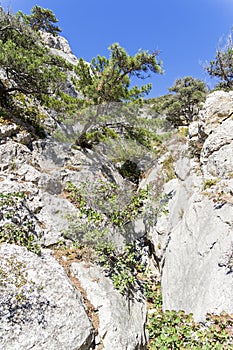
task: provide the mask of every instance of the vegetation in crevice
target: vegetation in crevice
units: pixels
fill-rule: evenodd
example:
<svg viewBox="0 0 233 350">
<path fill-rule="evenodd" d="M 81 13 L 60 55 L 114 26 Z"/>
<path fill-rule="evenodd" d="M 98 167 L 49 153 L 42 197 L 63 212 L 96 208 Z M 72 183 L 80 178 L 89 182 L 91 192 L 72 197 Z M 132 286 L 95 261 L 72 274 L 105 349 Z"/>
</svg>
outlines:
<svg viewBox="0 0 233 350">
<path fill-rule="evenodd" d="M 232 340 L 233 342 L 233 315 L 229 315 L 223 312 L 219 315 L 211 314 L 207 314 L 204 322 L 199 323 L 195 321 L 192 314 L 187 314 L 183 311 L 177 311 L 173 310 L 169 311 L 163 311 L 162 306 L 162 301 L 160 284 L 148 283 L 146 293 L 149 304 L 149 312 L 147 328 L 149 333 L 149 343 L 147 348 L 150 350 L 185 349 L 203 349 L 207 350 L 218 349 L 233 349 Z"/>
<path fill-rule="evenodd" d="M 26 195 L 21 192 L 16 193 L 0 193 L 0 206 L 1 210 L 0 219 L 1 219 L 0 226 L 0 242 L 4 242 L 8 243 L 15 244 L 26 247 L 30 251 L 39 254 L 41 249 L 38 238 L 35 233 L 35 224 L 25 204 Z M 24 214 L 24 218 L 20 217 L 19 213 Z"/>
</svg>

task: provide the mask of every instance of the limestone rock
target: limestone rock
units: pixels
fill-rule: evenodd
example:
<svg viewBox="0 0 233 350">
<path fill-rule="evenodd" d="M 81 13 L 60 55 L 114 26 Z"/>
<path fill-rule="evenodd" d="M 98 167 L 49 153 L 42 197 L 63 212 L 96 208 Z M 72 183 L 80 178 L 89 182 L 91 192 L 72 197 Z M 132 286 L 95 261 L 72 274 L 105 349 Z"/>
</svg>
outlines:
<svg viewBox="0 0 233 350">
<path fill-rule="evenodd" d="M 0 139 L 8 137 L 14 136 L 19 130 L 18 126 L 15 124 L 0 124 Z"/>
<path fill-rule="evenodd" d="M 104 350 L 121 350 L 125 349 L 130 350 L 139 350 L 146 349 L 147 336 L 145 328 L 146 320 L 146 305 L 139 293 L 135 295 L 133 300 L 130 300 L 115 290 L 110 279 L 106 277 L 99 267 L 95 266 L 87 266 L 84 262 L 72 264 L 72 272 L 78 279 L 85 290 L 88 298 L 91 303 L 95 308 L 98 314 L 99 322 L 98 335 L 100 339 L 99 341 L 102 345 Z M 137 301 L 137 295 L 139 299 Z"/>
<path fill-rule="evenodd" d="M 163 303 L 163 308 L 166 309 L 184 310 L 188 313 L 192 312 L 197 320 L 203 320 L 207 312 L 212 312 L 219 313 L 224 310 L 230 314 L 233 309 L 233 302 L 231 296 L 233 292 L 232 275 L 232 263 L 233 219 L 232 215 L 233 209 L 232 204 L 226 202 L 224 205 L 216 203 L 203 195 L 195 194 L 190 199 L 182 220 L 181 224 L 174 227 L 170 234 L 170 241 L 166 250 L 164 267 L 162 273 Z"/>
<path fill-rule="evenodd" d="M 60 50 L 67 54 L 71 54 L 72 52 L 69 44 L 67 40 L 63 37 L 59 35 L 55 36 L 50 33 L 46 32 L 42 32 L 40 33 L 43 39 L 44 43 L 50 47 L 55 49 Z"/>
<path fill-rule="evenodd" d="M 15 140 L 17 142 L 25 145 L 29 145 L 31 143 L 32 139 L 32 137 L 30 133 L 28 132 L 23 131 L 21 132 L 20 132 L 16 135 Z"/>
<path fill-rule="evenodd" d="M 40 197 L 40 202 L 38 203 L 39 211 L 37 215 L 37 219 L 42 223 L 44 228 L 43 233 L 43 239 L 40 239 L 45 246 L 49 246 L 57 243 L 62 240 L 65 232 L 69 230 L 69 226 L 71 225 L 71 220 L 73 220 L 68 218 L 73 215 L 74 217 L 77 211 L 73 205 L 67 200 L 63 198 L 60 198 L 48 193 L 42 193 Z"/>
<path fill-rule="evenodd" d="M 7 164 L 8 166 L 15 167 L 18 165 L 16 164 L 21 164 L 25 162 L 28 157 L 30 157 L 30 151 L 26 146 L 11 140 L 7 142 L 7 146 L 6 144 L 0 144 L 0 160 L 1 164 Z"/>
<path fill-rule="evenodd" d="M 202 130 L 207 136 L 220 124 L 226 119 L 232 116 L 233 110 L 233 91 L 228 92 L 220 91 L 216 91 L 208 95 L 206 102 L 203 107 L 198 116 L 199 120 L 199 125 L 201 126 Z"/>
<path fill-rule="evenodd" d="M 207 138 L 203 146 L 201 153 L 201 158 L 200 158 L 204 175 L 207 179 L 209 177 L 213 177 L 228 178 L 229 174 L 233 174 L 233 118 L 228 118 L 221 123 L 221 124 L 217 126 Z"/>
<path fill-rule="evenodd" d="M 24 248 L 12 245 L 0 244 L 0 267 L 1 271 L 0 282 L 1 293 L 0 298 L 0 348 L 6 350 L 30 349 L 41 350 L 55 349 L 60 350 L 91 350 L 93 339 L 93 328 L 88 317 L 80 294 L 69 281 L 61 266 L 57 262 L 48 251 L 44 251 L 41 257 L 29 252 Z"/>
</svg>

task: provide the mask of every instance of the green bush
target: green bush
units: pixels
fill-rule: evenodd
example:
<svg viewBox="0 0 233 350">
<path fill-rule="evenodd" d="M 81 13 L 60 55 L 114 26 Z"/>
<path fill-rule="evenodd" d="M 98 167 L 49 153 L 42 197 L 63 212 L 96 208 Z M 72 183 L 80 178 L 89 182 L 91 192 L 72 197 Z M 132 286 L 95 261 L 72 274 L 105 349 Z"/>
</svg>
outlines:
<svg viewBox="0 0 233 350">
<path fill-rule="evenodd" d="M 163 311 L 161 297 L 160 287 L 159 284 L 153 293 L 154 299 L 153 297 L 154 309 L 149 313 L 148 322 L 149 339 L 148 349 L 153 350 L 184 349 L 209 350 L 213 349 L 218 350 L 222 349 L 227 350 L 233 349 L 233 316 L 222 313 L 221 315 L 207 314 L 205 323 L 198 323 L 194 321 L 192 314 L 187 314 L 183 311 Z"/>
<path fill-rule="evenodd" d="M 21 218 L 18 218 L 18 211 L 24 206 L 25 194 L 21 192 L 16 193 L 5 193 L 7 194 L 0 193 L 0 206 L 1 212 L 0 235 L 0 242 L 4 242 L 8 243 L 15 244 L 26 247 L 29 250 L 37 254 L 41 253 L 40 252 L 40 245 L 37 240 L 34 233 L 34 224 L 30 218 L 24 219 L 22 222 Z"/>
</svg>

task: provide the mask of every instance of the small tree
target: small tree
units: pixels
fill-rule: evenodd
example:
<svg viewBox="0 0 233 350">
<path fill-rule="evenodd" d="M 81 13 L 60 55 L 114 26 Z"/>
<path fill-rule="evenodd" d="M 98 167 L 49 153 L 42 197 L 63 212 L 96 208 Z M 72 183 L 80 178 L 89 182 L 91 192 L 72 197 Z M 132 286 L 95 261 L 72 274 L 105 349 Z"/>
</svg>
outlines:
<svg viewBox="0 0 233 350">
<path fill-rule="evenodd" d="M 86 63 L 84 60 L 80 59 L 76 68 L 76 72 L 79 78 L 77 82 L 77 85 L 79 89 L 88 100 L 94 104 L 101 104 L 107 102 L 114 102 L 134 100 L 144 96 L 146 94 L 148 94 L 151 89 L 151 84 L 144 85 L 140 88 L 136 86 L 130 88 L 130 79 L 133 77 L 144 79 L 150 76 L 149 72 L 156 73 L 162 73 L 161 62 L 157 62 L 158 51 L 151 53 L 147 51 L 140 51 L 133 56 L 129 56 L 123 48 L 117 43 L 115 43 L 110 46 L 110 59 L 100 55 L 95 58 L 93 58 L 90 64 Z"/>
<path fill-rule="evenodd" d="M 226 44 L 223 48 L 219 48 L 216 53 L 215 59 L 210 61 L 209 65 L 204 69 L 209 73 L 209 75 L 212 77 L 216 78 L 220 80 L 216 87 L 217 88 L 225 90 L 232 90 L 233 88 L 233 47 L 232 36 L 230 35 L 229 34 Z"/>
<path fill-rule="evenodd" d="M 5 79 L 0 79 L 0 97 L 6 96 L 16 91 L 19 91 L 26 94 L 33 94 L 40 98 L 44 94 L 49 94 L 56 93 L 63 82 L 66 78 L 65 72 L 72 67 L 66 61 L 58 56 L 52 55 L 48 48 L 44 47 L 39 38 L 26 24 L 22 22 L 20 17 L 7 13 L 1 12 L 0 17 L 0 67 L 5 75 Z"/>
<path fill-rule="evenodd" d="M 77 89 L 82 92 L 86 102 L 86 104 L 98 106 L 96 116 L 102 112 L 101 106 L 115 102 L 120 102 L 135 101 L 149 93 L 151 89 L 151 84 L 147 84 L 140 87 L 136 86 L 130 88 L 131 78 L 136 77 L 140 79 L 144 79 L 150 76 L 150 72 L 155 73 L 162 73 L 161 62 L 157 62 L 158 51 L 150 53 L 147 51 L 140 51 L 133 56 L 128 55 L 124 49 L 119 44 L 115 43 L 110 46 L 110 58 L 99 56 L 93 58 L 90 64 L 86 62 L 81 58 L 76 68 L 76 73 L 78 77 L 77 84 Z M 92 126 L 90 125 L 97 123 L 95 118 L 88 123 L 86 125 L 82 133 L 77 141 L 78 145 L 86 145 L 86 132 Z"/>
<path fill-rule="evenodd" d="M 62 58 L 51 53 L 49 49 L 43 45 L 39 36 L 25 21 L 20 13 L 16 14 L 6 13 L 1 8 L 0 15 L 0 67 L 1 71 L 0 82 L 0 103 L 2 110 L 8 111 L 16 108 L 21 119 L 23 113 L 19 111 L 20 104 L 17 101 L 17 94 L 21 96 L 21 100 L 26 100 L 26 96 L 31 99 L 35 99 L 42 105 L 61 110 L 66 104 L 66 95 L 63 90 L 67 77 L 67 72 L 73 69 L 72 65 L 68 63 Z"/>
<path fill-rule="evenodd" d="M 195 116 L 197 116 L 201 106 L 201 103 L 205 101 L 206 96 L 207 92 L 206 84 L 202 81 L 189 76 L 188 76 L 181 79 L 177 79 L 173 87 L 169 88 L 169 92 L 175 93 L 168 95 L 164 105 L 165 111 L 167 116 L 167 120 L 171 122 L 175 127 L 183 125 L 188 125 L 192 121 Z"/>
<path fill-rule="evenodd" d="M 46 9 L 36 5 L 32 8 L 31 13 L 32 11 L 32 15 L 28 15 L 24 17 L 29 23 L 33 30 L 37 31 L 39 30 L 44 31 L 56 36 L 57 34 L 61 32 L 61 29 L 57 26 L 53 24 L 58 22 L 58 21 L 55 15 L 52 11 L 53 10 Z"/>
</svg>

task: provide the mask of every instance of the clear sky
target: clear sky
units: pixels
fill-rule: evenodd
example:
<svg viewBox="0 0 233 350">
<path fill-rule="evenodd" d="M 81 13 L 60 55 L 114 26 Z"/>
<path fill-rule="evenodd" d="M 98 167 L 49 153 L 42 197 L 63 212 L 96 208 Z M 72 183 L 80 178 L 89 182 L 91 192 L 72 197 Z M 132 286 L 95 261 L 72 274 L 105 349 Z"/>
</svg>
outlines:
<svg viewBox="0 0 233 350">
<path fill-rule="evenodd" d="M 214 58 L 220 38 L 229 34 L 233 25 L 233 0 L 119 0 L 115 1 L 105 0 L 9 0 L 0 0 L 0 4 L 4 7 L 8 6 L 13 12 L 20 10 L 26 13 L 30 13 L 30 9 L 35 5 L 52 9 L 59 21 L 59 25 L 62 29 L 62 35 L 67 38 L 75 55 L 88 61 L 98 54 L 108 56 L 108 48 L 111 43 L 118 42 L 131 56 L 141 48 L 151 51 L 155 49 L 160 51 L 159 57 L 163 62 L 164 76 L 153 75 L 147 82 L 154 84 L 150 97 L 158 96 L 168 93 L 167 89 L 173 85 L 176 79 L 189 75 L 204 80 L 209 84 L 209 79 L 202 66 L 205 62 Z"/>
</svg>

